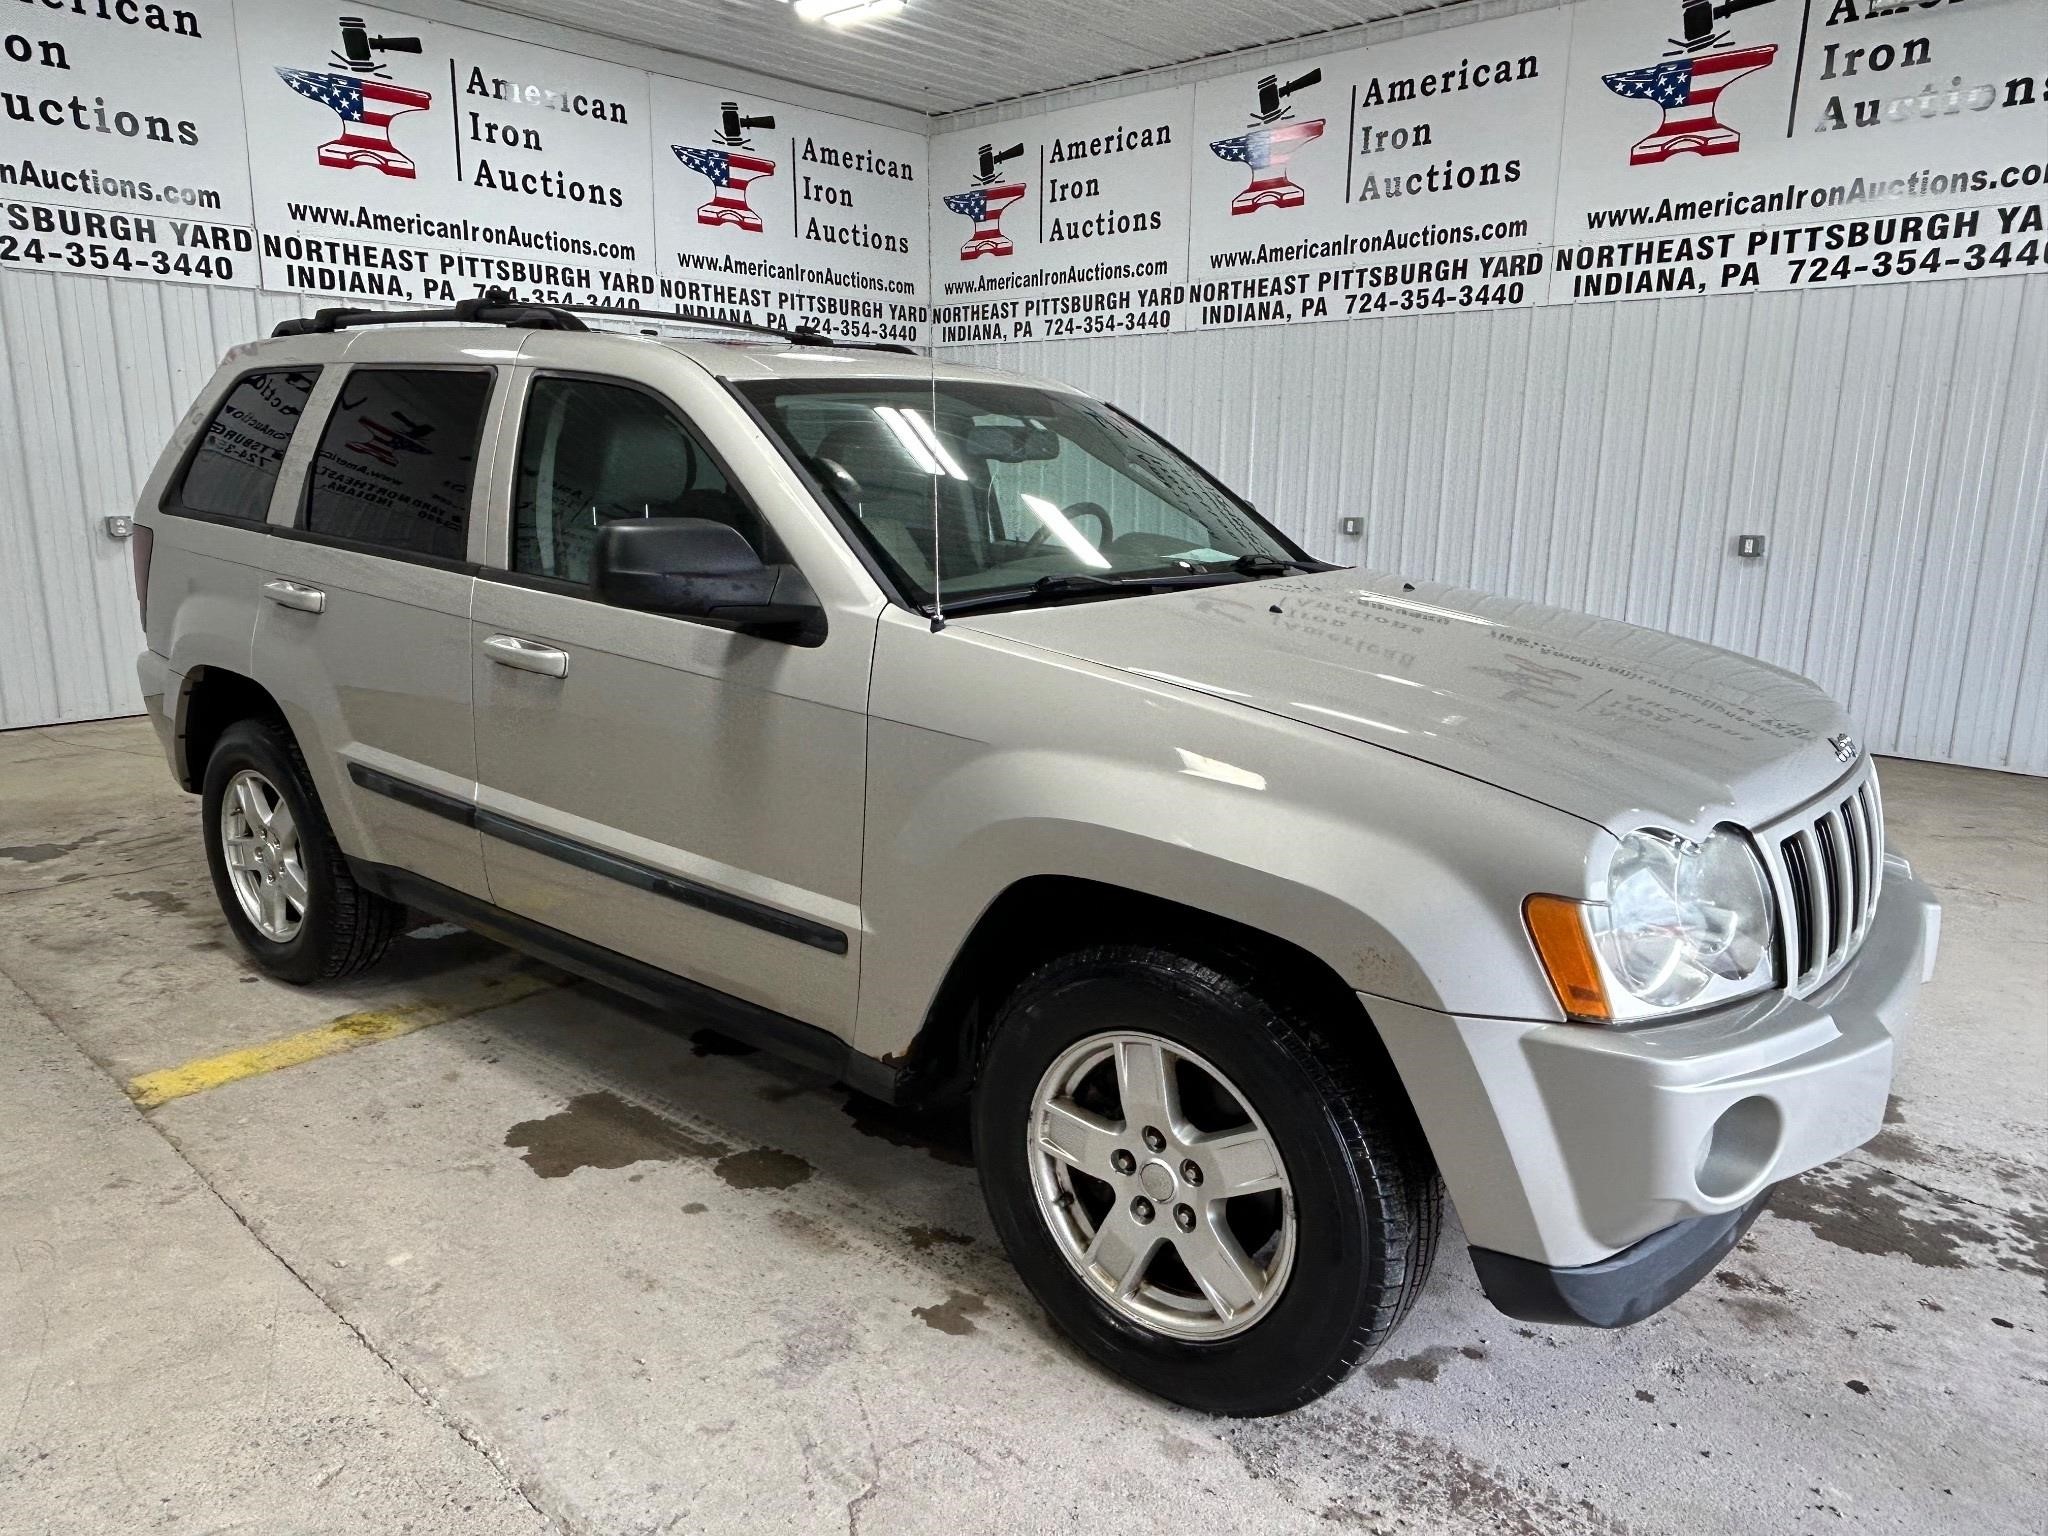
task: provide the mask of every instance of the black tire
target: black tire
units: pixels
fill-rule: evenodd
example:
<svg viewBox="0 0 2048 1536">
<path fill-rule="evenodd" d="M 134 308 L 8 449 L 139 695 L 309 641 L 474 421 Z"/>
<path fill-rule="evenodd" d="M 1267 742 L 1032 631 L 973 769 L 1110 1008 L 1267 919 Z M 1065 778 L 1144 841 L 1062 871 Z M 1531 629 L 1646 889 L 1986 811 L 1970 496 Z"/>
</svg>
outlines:
<svg viewBox="0 0 2048 1536">
<path fill-rule="evenodd" d="M 1336 1018 L 1332 1006 L 1255 979 L 1251 964 L 1210 964 L 1148 946 L 1118 944 L 1068 954 L 1040 968 L 1014 992 L 999 1015 L 974 1092 L 975 1157 L 993 1221 L 1025 1283 L 1066 1333 L 1107 1368 L 1165 1399 L 1214 1414 L 1257 1417 L 1291 1410 L 1326 1393 L 1386 1340 L 1418 1298 L 1434 1257 L 1442 1220 L 1442 1185 L 1402 1090 L 1362 1016 Z M 1025 1143 L 1033 1097 L 1044 1074 L 1066 1049 L 1092 1035 L 1137 1029 L 1183 1046 L 1223 1073 L 1263 1123 L 1283 1157 L 1293 1192 L 1296 1230 L 1293 1266 L 1278 1299 L 1248 1329 L 1220 1339 L 1190 1342 L 1157 1331 L 1119 1313 L 1075 1272 L 1040 1212 Z"/>
<path fill-rule="evenodd" d="M 235 722 L 220 735 L 207 764 L 202 785 L 202 838 L 217 898 L 237 941 L 267 973 L 296 985 L 346 977 L 377 962 L 404 924 L 405 908 L 365 889 L 354 880 L 336 843 L 296 742 L 280 722 L 251 718 Z M 231 883 L 221 836 L 222 802 L 229 782 L 243 769 L 254 769 L 272 784 L 290 808 L 297 830 L 309 897 L 296 935 L 282 943 L 268 938 L 248 919 Z"/>
</svg>

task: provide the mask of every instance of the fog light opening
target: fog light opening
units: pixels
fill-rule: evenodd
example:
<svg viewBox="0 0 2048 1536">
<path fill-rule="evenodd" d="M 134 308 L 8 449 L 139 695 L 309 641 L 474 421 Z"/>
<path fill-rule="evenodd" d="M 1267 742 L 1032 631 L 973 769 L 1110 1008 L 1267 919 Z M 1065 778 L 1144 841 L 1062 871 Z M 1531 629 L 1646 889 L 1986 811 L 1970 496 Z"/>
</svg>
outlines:
<svg viewBox="0 0 2048 1536">
<path fill-rule="evenodd" d="M 1775 1102 L 1759 1095 L 1740 1100 L 1719 1115 L 1702 1145 L 1694 1176 L 1701 1194 L 1713 1201 L 1733 1200 L 1751 1193 L 1761 1182 L 1776 1158 L 1783 1127 L 1782 1115 Z"/>
</svg>

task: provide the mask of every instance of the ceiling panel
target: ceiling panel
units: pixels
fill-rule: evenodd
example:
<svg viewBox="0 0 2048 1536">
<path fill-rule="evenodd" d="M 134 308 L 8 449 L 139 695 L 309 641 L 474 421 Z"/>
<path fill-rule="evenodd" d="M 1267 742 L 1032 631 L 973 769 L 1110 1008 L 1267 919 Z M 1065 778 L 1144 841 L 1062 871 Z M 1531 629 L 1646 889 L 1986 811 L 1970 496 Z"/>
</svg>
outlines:
<svg viewBox="0 0 2048 1536">
<path fill-rule="evenodd" d="M 1464 0 L 1279 0 L 1256 6 L 1225 0 L 911 0 L 908 9 L 889 20 L 842 30 L 798 20 L 784 0 L 489 0 L 491 8 L 914 110 L 936 114 L 1409 14 L 1446 8 Z"/>
</svg>

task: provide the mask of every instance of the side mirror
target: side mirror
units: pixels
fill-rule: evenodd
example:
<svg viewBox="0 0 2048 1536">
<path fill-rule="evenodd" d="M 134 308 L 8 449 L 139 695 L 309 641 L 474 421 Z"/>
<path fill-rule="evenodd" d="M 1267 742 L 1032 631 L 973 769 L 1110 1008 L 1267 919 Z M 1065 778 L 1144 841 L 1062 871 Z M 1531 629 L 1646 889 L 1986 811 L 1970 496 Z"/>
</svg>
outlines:
<svg viewBox="0 0 2048 1536">
<path fill-rule="evenodd" d="M 619 519 L 601 526 L 593 556 L 593 587 L 599 599 L 621 608 L 700 619 L 756 634 L 814 645 L 822 640 L 825 629 L 823 608 L 795 565 L 765 565 L 745 537 L 728 524 L 696 518 Z"/>
</svg>

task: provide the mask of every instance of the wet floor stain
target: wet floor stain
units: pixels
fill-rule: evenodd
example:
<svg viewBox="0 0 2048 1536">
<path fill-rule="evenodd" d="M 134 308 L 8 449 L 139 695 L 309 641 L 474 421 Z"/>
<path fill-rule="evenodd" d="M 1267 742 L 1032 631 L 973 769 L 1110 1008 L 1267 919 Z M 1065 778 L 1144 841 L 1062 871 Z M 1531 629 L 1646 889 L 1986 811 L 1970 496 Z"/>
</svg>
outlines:
<svg viewBox="0 0 2048 1536">
<path fill-rule="evenodd" d="M 904 1227 L 903 1231 L 913 1250 L 923 1252 L 941 1246 L 964 1246 L 972 1244 L 973 1237 L 934 1225 L 912 1225 Z"/>
<path fill-rule="evenodd" d="M 1749 1276 L 1733 1270 L 1724 1269 L 1715 1273 L 1714 1278 L 1716 1284 L 1730 1291 L 1759 1293 L 1774 1297 L 1784 1297 L 1789 1293 L 1786 1287 L 1759 1276 Z"/>
<path fill-rule="evenodd" d="M 776 1228 L 798 1246 L 816 1254 L 844 1253 L 849 1248 L 845 1238 L 828 1226 L 799 1211 L 783 1208 L 773 1212 L 769 1219 Z"/>
<path fill-rule="evenodd" d="M 1736 1295 L 1723 1295 L 1713 1298 L 1730 1312 L 1746 1332 L 1761 1335 L 1778 1334 L 1794 1330 L 1799 1326 L 1801 1315 L 1798 1309 L 1787 1303 L 1771 1299 Z"/>
<path fill-rule="evenodd" d="M 525 1149 L 522 1158 L 541 1178 L 561 1178 L 581 1168 L 618 1169 L 638 1162 L 722 1158 L 732 1150 L 724 1144 L 689 1131 L 607 1090 L 579 1095 L 554 1114 L 515 1125 L 505 1135 L 504 1146 Z"/>
<path fill-rule="evenodd" d="M 164 915 L 180 915 L 190 910 L 189 905 L 186 901 L 170 892 L 161 890 L 144 890 L 138 891 L 113 893 L 116 899 L 144 905 L 154 912 Z"/>
<path fill-rule="evenodd" d="M 45 862 L 99 841 L 99 834 L 94 833 L 63 843 L 50 842 L 8 846 L 0 846 L 0 860 L 32 864 Z"/>
<path fill-rule="evenodd" d="M 735 1189 L 787 1189 L 810 1178 L 815 1170 L 804 1158 L 770 1148 L 757 1148 L 725 1155 L 714 1166 L 714 1173 Z"/>
<path fill-rule="evenodd" d="M 974 1167 L 972 1154 L 963 1126 L 942 1122 L 930 1116 L 917 1116 L 899 1108 L 853 1093 L 842 1105 L 856 1131 L 899 1147 L 922 1150 L 936 1160 L 957 1167 Z"/>
<path fill-rule="evenodd" d="M 1486 1351 L 1478 1346 L 1433 1345 L 1413 1355 L 1377 1362 L 1367 1367 L 1366 1375 L 1380 1390 L 1396 1390 L 1405 1382 L 1431 1384 L 1437 1380 L 1444 1365 L 1458 1358 L 1481 1360 L 1486 1359 Z"/>
<path fill-rule="evenodd" d="M 912 1313 L 932 1329 L 954 1336 L 965 1336 L 978 1331 L 971 1318 L 987 1311 L 988 1304 L 985 1298 L 975 1292 L 952 1290 L 943 1301 L 930 1306 L 913 1307 Z"/>
<path fill-rule="evenodd" d="M 1804 1224 L 1820 1239 L 1860 1254 L 1903 1258 L 1925 1268 L 1958 1269 L 1994 1267 L 2040 1280 L 2048 1293 L 2048 1212 L 2040 1204 L 1993 1209 L 1882 1168 L 1839 1163 L 1778 1185 L 1766 1209 L 1775 1217 Z"/>
<path fill-rule="evenodd" d="M 682 1213 L 692 1215 L 704 1213 L 709 1208 L 702 1202 L 687 1202 L 681 1208 Z"/>
<path fill-rule="evenodd" d="M 758 1048 L 710 1029 L 700 1029 L 691 1034 L 692 1054 L 698 1057 L 717 1056 L 729 1056 L 742 1057 L 756 1054 Z"/>
</svg>

